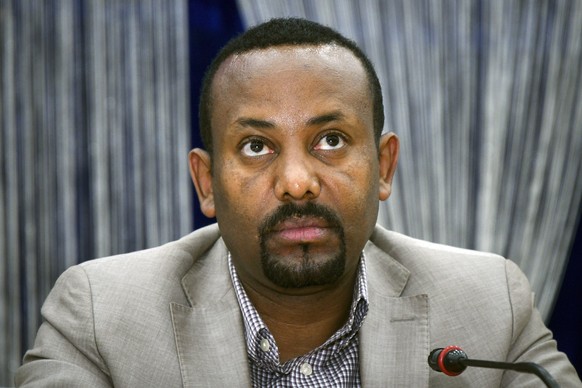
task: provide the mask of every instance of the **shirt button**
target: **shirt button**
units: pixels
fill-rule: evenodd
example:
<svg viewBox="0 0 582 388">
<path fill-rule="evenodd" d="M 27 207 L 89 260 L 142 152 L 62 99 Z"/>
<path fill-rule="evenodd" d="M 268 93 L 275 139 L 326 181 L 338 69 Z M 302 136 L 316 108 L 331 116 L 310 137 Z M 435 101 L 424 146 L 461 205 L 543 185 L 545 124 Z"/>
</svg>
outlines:
<svg viewBox="0 0 582 388">
<path fill-rule="evenodd" d="M 304 375 L 306 376 L 310 376 L 313 372 L 311 365 L 309 363 L 305 362 L 306 363 L 301 364 L 300 368 L 300 372 Z"/>
<path fill-rule="evenodd" d="M 270 349 L 270 345 L 268 340 L 264 338 L 264 339 L 261 340 L 260 345 L 261 349 L 265 352 L 268 352 Z"/>
</svg>

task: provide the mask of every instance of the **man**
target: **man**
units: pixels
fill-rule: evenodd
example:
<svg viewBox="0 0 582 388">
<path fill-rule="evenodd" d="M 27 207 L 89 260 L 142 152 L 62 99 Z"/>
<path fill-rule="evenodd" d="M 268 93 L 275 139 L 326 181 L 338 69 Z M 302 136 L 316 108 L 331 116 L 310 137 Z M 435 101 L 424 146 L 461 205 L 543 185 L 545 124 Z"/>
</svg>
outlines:
<svg viewBox="0 0 582 388">
<path fill-rule="evenodd" d="M 15 379 L 18 386 L 164 387 L 185 386 L 323 386 L 460 387 L 541 386 L 537 376 L 474 368 L 455 378 L 431 370 L 426 362 L 431 348 L 460 344 L 472 357 L 512 362 L 531 361 L 542 365 L 565 387 L 582 385 L 565 355 L 560 353 L 534 307 L 526 279 L 513 263 L 497 256 L 431 244 L 389 232 L 375 225 L 379 201 L 388 199 L 398 158 L 398 138 L 392 133 L 381 135 L 384 120 L 380 84 L 368 59 L 353 43 L 326 27 L 298 19 L 280 19 L 255 27 L 227 45 L 209 68 L 202 91 L 200 119 L 206 150 L 196 149 L 190 153 L 191 175 L 205 216 L 216 217 L 218 223 L 161 247 L 89 262 L 70 268 L 58 281 L 42 309 L 45 320 Z"/>
</svg>

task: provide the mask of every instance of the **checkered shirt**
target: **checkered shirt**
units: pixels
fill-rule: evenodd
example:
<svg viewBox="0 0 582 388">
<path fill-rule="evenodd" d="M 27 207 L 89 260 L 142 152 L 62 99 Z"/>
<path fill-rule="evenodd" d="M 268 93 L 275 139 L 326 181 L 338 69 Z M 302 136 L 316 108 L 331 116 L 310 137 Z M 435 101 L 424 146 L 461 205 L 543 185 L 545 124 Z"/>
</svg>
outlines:
<svg viewBox="0 0 582 388">
<path fill-rule="evenodd" d="M 244 321 L 244 331 L 251 376 L 253 387 L 360 387 L 358 332 L 368 311 L 368 301 L 366 267 L 364 254 L 362 253 L 349 316 L 347 322 L 323 344 L 311 352 L 288 361 L 283 364 L 279 363 L 279 352 L 274 338 L 250 301 L 239 279 L 229 253 L 228 259 L 230 274 Z"/>
</svg>

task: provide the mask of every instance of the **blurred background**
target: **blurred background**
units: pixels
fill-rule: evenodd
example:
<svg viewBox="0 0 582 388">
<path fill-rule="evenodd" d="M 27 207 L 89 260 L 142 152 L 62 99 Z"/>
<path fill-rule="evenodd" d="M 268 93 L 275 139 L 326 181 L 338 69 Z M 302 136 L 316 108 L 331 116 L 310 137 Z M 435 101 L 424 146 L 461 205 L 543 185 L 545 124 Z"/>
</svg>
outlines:
<svg viewBox="0 0 582 388">
<path fill-rule="evenodd" d="M 197 119 L 198 92 L 205 68 L 222 45 L 249 26 L 277 16 L 300 16 L 331 26 L 358 43 L 374 63 L 383 87 L 386 119 L 385 130 L 397 133 L 402 141 L 401 158 L 392 197 L 381 208 L 378 222 L 391 229 L 431 241 L 498 253 L 515 261 L 529 277 L 539 309 L 564 350 L 582 375 L 582 234 L 579 227 L 582 187 L 582 1 L 443 0 L 0 0 L 0 386 L 12 384 L 12 376 L 41 323 L 40 308 L 56 279 L 67 267 L 92 258 L 154 246 L 175 239 L 211 222 L 200 214 L 188 173 L 187 152 L 200 144 Z"/>
</svg>

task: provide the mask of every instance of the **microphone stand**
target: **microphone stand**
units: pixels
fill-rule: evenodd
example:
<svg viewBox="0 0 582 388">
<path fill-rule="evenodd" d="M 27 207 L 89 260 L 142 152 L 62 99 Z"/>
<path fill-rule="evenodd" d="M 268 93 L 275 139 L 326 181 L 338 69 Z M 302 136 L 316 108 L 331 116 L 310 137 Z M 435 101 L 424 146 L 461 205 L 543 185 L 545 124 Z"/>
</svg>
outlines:
<svg viewBox="0 0 582 388">
<path fill-rule="evenodd" d="M 429 354 L 428 361 L 430 367 L 434 370 L 450 376 L 456 376 L 463 372 L 468 366 L 516 371 L 534 374 L 540 378 L 548 388 L 561 388 L 555 380 L 546 369 L 535 363 L 531 362 L 512 363 L 482 360 L 469 359 L 467 355 L 462 349 L 457 346 L 447 346 L 449 347 L 435 349 Z"/>
<path fill-rule="evenodd" d="M 542 380 L 548 388 L 560 388 L 559 384 L 555 380 L 546 369 L 537 364 L 532 362 L 513 363 L 479 360 L 466 358 L 464 359 L 459 359 L 458 363 L 464 366 L 470 366 L 488 368 L 510 370 L 534 374 Z"/>
</svg>

